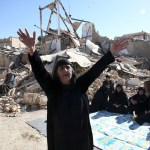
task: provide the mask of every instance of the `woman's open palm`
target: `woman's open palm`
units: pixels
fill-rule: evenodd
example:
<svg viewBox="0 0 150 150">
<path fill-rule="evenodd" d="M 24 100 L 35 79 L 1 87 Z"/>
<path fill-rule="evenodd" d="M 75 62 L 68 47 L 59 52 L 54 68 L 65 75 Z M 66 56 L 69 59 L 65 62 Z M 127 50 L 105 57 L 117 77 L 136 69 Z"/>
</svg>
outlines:
<svg viewBox="0 0 150 150">
<path fill-rule="evenodd" d="M 33 37 L 30 37 L 29 33 L 27 29 L 25 29 L 25 33 L 21 31 L 23 30 L 19 29 L 19 31 L 17 33 L 19 36 L 20 41 L 26 45 L 28 49 L 30 54 L 32 55 L 33 54 L 35 50 L 35 46 L 36 34 L 37 33 L 33 32 Z"/>
</svg>

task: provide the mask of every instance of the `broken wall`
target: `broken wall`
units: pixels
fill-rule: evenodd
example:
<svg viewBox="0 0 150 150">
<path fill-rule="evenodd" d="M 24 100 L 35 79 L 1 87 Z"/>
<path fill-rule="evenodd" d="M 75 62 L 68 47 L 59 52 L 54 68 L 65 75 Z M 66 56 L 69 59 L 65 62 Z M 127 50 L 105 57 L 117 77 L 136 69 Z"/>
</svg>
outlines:
<svg viewBox="0 0 150 150">
<path fill-rule="evenodd" d="M 10 63 L 10 60 L 8 56 L 4 54 L 0 53 L 0 67 L 8 67 Z"/>
<path fill-rule="evenodd" d="M 150 42 L 146 41 L 136 40 L 137 41 L 130 42 L 129 47 L 128 45 L 128 50 L 131 55 L 136 56 L 150 58 Z"/>
<path fill-rule="evenodd" d="M 18 39 L 20 38 L 14 37 L 10 37 L 8 38 L 0 39 L 0 45 L 9 45 L 11 47 L 18 48 L 22 47 L 20 48 L 26 48 L 26 46 Z"/>
<path fill-rule="evenodd" d="M 26 46 L 18 39 L 20 38 L 12 37 L 11 38 L 11 45 L 12 43 L 11 47 L 20 48 L 21 47 L 22 48 L 26 48 Z"/>
<path fill-rule="evenodd" d="M 97 32 L 95 26 L 94 25 L 93 38 L 92 42 L 96 43 L 97 42 L 102 43 L 106 40 L 109 38 L 105 36 L 101 36 L 98 31 Z"/>
<path fill-rule="evenodd" d="M 86 39 L 88 39 L 94 43 L 103 43 L 107 38 L 108 40 L 108 37 L 104 37 L 100 35 L 96 29 L 95 25 L 92 23 L 85 23 L 83 26 L 82 33 L 82 37 L 86 37 Z"/>
</svg>

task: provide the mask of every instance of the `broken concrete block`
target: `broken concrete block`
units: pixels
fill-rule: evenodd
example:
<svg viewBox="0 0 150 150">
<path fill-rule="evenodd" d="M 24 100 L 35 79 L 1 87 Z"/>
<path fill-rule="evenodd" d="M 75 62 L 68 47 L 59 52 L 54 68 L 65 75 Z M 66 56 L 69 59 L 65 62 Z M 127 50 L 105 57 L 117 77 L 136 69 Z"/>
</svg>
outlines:
<svg viewBox="0 0 150 150">
<path fill-rule="evenodd" d="M 47 97 L 45 95 L 34 93 L 24 93 L 23 99 L 23 103 L 25 104 L 34 105 L 36 104 L 41 105 L 47 105 Z"/>
<path fill-rule="evenodd" d="M 46 106 L 47 105 L 47 101 L 48 101 L 46 96 L 44 95 L 40 95 L 40 99 L 39 104 L 41 106 Z"/>
<path fill-rule="evenodd" d="M 127 83 L 128 83 L 129 86 L 139 86 L 140 84 L 140 80 L 137 78 L 130 78 Z"/>
<path fill-rule="evenodd" d="M 37 93 L 41 91 L 41 87 L 40 86 L 37 82 L 32 85 L 26 88 L 26 90 L 30 93 Z"/>
</svg>

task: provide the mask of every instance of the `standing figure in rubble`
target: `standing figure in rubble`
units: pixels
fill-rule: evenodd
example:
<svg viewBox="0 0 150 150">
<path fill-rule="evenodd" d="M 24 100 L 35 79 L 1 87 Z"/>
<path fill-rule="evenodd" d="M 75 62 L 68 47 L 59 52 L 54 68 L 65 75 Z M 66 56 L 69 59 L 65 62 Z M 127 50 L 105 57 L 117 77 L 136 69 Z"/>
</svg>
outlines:
<svg viewBox="0 0 150 150">
<path fill-rule="evenodd" d="M 125 39 L 121 39 L 114 42 L 109 52 L 104 56 L 94 65 L 93 65 L 91 69 L 81 76 L 75 79 L 75 74 L 71 63 L 66 59 L 62 59 L 57 62 L 54 68 L 54 75 L 52 76 L 47 72 L 38 54 L 38 53 L 35 49 L 35 45 L 36 33 L 34 32 L 32 38 L 25 28 L 25 33 L 19 28 L 18 34 L 22 42 L 27 46 L 29 53 L 29 58 L 32 68 L 34 74 L 36 79 L 39 83 L 48 98 L 48 102 L 47 107 L 48 111 L 47 116 L 47 130 L 48 150 L 93 150 L 93 139 L 92 132 L 90 124 L 88 104 L 89 104 L 87 97 L 86 92 L 88 88 L 92 83 L 108 65 L 114 61 L 114 55 L 120 51 L 128 46 L 128 40 Z"/>
<path fill-rule="evenodd" d="M 106 79 L 103 82 L 102 86 L 98 89 L 94 95 L 92 102 L 92 104 L 90 106 L 90 111 L 93 112 L 94 112 L 107 109 L 107 107 L 109 100 L 110 97 L 114 91 L 114 81 L 112 80 L 111 79 L 110 75 L 106 75 Z"/>
<path fill-rule="evenodd" d="M 117 84 L 116 87 L 115 91 L 114 92 L 111 96 L 108 103 L 108 108 L 106 109 L 110 112 L 116 113 L 127 114 L 128 112 L 128 99 L 126 94 L 123 89 L 123 86 L 121 84 Z"/>
<path fill-rule="evenodd" d="M 144 88 L 146 92 L 145 95 L 146 93 L 147 101 L 146 99 L 145 113 L 144 114 L 139 116 L 136 118 L 135 119 L 136 122 L 141 125 L 145 122 L 149 122 L 150 124 L 150 80 L 148 80 L 144 82 Z"/>
<path fill-rule="evenodd" d="M 14 88 L 16 84 L 16 80 L 15 77 L 16 77 L 15 73 L 12 72 L 10 68 L 9 67 L 6 71 L 6 76 L 4 81 L 2 85 L 0 85 L 0 95 L 3 96 L 9 94 L 10 90 Z"/>
<path fill-rule="evenodd" d="M 104 80 L 102 86 L 100 87 L 101 91 L 104 95 L 105 99 L 108 100 L 110 99 L 110 97 L 114 91 L 114 81 L 112 80 L 111 79 L 110 75 L 106 75 L 106 80 Z"/>
</svg>

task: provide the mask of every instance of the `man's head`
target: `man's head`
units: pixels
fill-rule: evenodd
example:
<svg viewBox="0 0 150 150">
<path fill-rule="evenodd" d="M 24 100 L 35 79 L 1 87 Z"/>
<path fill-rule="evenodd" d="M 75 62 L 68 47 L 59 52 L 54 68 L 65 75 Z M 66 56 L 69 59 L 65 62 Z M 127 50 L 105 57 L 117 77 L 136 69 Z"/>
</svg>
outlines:
<svg viewBox="0 0 150 150">
<path fill-rule="evenodd" d="M 106 80 L 109 81 L 110 81 L 110 76 L 108 75 L 106 75 Z"/>
<path fill-rule="evenodd" d="M 69 85 L 71 82 L 72 76 L 73 78 L 74 71 L 72 67 L 71 61 L 70 63 L 67 59 L 63 58 L 64 59 L 60 59 L 59 62 L 58 60 L 55 67 L 54 76 L 55 79 L 60 81 L 63 85 Z"/>
</svg>

